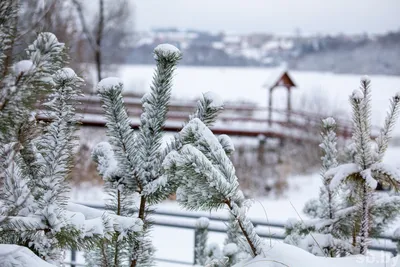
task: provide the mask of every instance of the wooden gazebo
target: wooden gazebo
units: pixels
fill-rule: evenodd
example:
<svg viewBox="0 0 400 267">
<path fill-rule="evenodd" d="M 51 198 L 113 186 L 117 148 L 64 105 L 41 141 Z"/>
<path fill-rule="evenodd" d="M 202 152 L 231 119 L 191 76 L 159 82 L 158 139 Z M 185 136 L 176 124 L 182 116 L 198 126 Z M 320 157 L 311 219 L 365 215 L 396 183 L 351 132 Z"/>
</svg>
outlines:
<svg viewBox="0 0 400 267">
<path fill-rule="evenodd" d="M 289 123 L 290 121 L 290 115 L 292 107 L 291 106 L 291 92 L 292 88 L 296 87 L 296 85 L 293 80 L 290 76 L 287 69 L 280 69 L 280 70 L 272 74 L 271 75 L 268 81 L 268 82 L 263 86 L 269 90 L 268 105 L 268 120 L 270 125 L 272 121 L 273 105 L 273 100 L 272 95 L 275 88 L 282 87 L 286 88 L 288 92 L 287 97 L 287 119 Z"/>
</svg>

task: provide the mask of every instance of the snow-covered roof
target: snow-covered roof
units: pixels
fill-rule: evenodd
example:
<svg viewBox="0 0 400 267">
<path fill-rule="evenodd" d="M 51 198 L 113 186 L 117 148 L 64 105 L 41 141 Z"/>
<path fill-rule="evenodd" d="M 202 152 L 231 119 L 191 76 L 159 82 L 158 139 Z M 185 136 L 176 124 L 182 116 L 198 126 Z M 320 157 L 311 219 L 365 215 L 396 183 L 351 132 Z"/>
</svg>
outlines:
<svg viewBox="0 0 400 267">
<path fill-rule="evenodd" d="M 278 83 L 284 75 L 286 73 L 293 84 L 295 84 L 295 82 L 292 77 L 288 74 L 288 70 L 286 66 L 282 66 L 284 67 L 277 68 L 276 70 L 272 71 L 267 80 L 262 87 L 269 88 L 273 87 L 277 85 L 279 86 L 279 83 Z"/>
</svg>

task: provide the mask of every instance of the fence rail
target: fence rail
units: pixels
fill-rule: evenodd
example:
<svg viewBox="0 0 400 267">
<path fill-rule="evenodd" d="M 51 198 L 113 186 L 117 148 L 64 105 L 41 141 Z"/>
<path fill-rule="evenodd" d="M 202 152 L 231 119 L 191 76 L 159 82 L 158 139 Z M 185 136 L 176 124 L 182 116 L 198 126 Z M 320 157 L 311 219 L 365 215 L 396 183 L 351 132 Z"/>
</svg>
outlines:
<svg viewBox="0 0 400 267">
<path fill-rule="evenodd" d="M 217 225 L 209 224 L 208 231 L 212 233 L 226 233 L 226 226 L 228 222 L 228 216 L 220 215 L 214 215 L 206 213 L 198 212 L 168 211 L 170 210 L 157 209 L 153 214 L 155 218 L 153 218 L 153 224 L 156 226 L 168 227 L 182 229 L 187 229 L 195 231 L 196 230 L 195 221 L 192 219 L 197 219 L 200 217 L 207 217 L 212 222 L 222 222 L 222 225 Z M 282 240 L 286 237 L 283 233 L 267 231 L 262 227 L 272 228 L 280 230 L 284 229 L 285 225 L 283 222 L 275 221 L 268 221 L 257 219 L 251 219 L 252 222 L 256 228 L 257 233 L 260 237 L 278 240 Z M 395 242 L 400 241 L 398 238 L 385 234 L 376 238 L 374 243 L 369 246 L 369 250 L 387 252 L 392 253 L 395 257 L 397 254 L 397 249 Z M 194 262 L 176 260 L 161 258 L 155 258 L 156 261 L 176 264 L 188 266 L 192 266 Z M 71 250 L 71 260 L 64 263 L 72 267 L 84 266 L 84 264 L 76 262 L 76 251 Z M 83 203 L 79 203 L 88 207 L 99 209 L 104 209 L 104 205 L 98 205 Z M 182 219 L 182 222 L 172 222 L 161 217 L 170 217 Z M 378 244 L 378 240 L 383 241 L 384 245 Z"/>
</svg>

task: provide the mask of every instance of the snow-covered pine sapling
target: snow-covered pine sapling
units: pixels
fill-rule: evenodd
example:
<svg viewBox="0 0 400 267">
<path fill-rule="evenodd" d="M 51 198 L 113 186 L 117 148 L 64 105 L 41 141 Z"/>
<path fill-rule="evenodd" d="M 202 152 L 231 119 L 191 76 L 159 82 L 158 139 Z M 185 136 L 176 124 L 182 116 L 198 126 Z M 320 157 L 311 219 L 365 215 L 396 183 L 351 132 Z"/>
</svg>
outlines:
<svg viewBox="0 0 400 267">
<path fill-rule="evenodd" d="M 65 55 L 64 50 L 64 44 L 58 42 L 57 38 L 52 33 L 41 33 L 26 51 L 30 59 L 15 63 L 11 72 L 7 72 L 1 83 L 2 93 L 0 119 L 2 127 L 0 136 L 1 152 L 7 154 L 9 160 L 2 166 L 0 171 L 3 181 L 0 196 L 3 207 L 1 214 L 6 219 L 2 223 L 1 239 L 8 243 L 20 244 L 29 247 L 47 261 L 59 262 L 61 258 L 60 249 L 73 242 L 75 234 L 79 232 L 72 229 L 68 235 L 65 231 L 68 227 L 65 211 L 66 200 L 65 195 L 66 190 L 65 181 L 70 169 L 74 126 L 74 99 L 78 92 L 81 81 L 71 69 L 61 69 Z M 43 90 L 50 93 L 46 107 L 49 111 L 51 122 L 43 126 L 44 131 L 42 135 L 33 113 L 34 107 Z M 17 230 L 23 231 L 17 235 Z"/>
<path fill-rule="evenodd" d="M 396 210 L 398 206 L 397 196 L 391 199 L 395 202 L 392 206 L 389 195 L 383 199 L 378 200 L 379 196 L 373 193 L 377 186 L 378 182 L 391 185 L 396 190 L 399 188 L 400 176 L 398 172 L 393 168 L 382 163 L 382 159 L 387 146 L 391 131 L 398 115 L 400 102 L 400 96 L 398 93 L 392 98 L 389 111 L 383 128 L 375 144 L 371 139 L 371 96 L 370 81 L 368 77 L 362 77 L 360 89 L 355 90 L 350 97 L 350 101 L 353 113 L 353 141 L 356 147 L 355 162 L 340 165 L 327 171 L 325 175 L 332 178 L 330 184 L 331 190 L 334 190 L 344 181 L 352 183 L 358 195 L 358 215 L 359 219 L 354 222 L 353 246 L 358 246 L 362 255 L 367 253 L 369 235 L 374 227 L 374 218 L 384 216 L 388 219 L 393 216 L 393 211 L 380 214 L 375 211 L 382 210 L 390 206 L 391 210 Z M 358 236 L 358 241 L 356 238 L 356 233 Z"/>
<path fill-rule="evenodd" d="M 332 168 L 337 167 L 338 164 L 337 159 L 337 139 L 335 131 L 336 123 L 334 119 L 330 117 L 323 120 L 322 123 L 323 132 L 322 133 L 322 142 L 320 146 L 324 153 L 324 156 L 320 159 L 322 159 L 322 170 L 321 170 L 323 182 L 323 186 L 320 193 L 320 201 L 323 202 L 322 206 L 324 206 L 326 210 L 325 211 L 326 214 L 320 214 L 324 217 L 328 219 L 333 219 L 335 215 L 335 208 L 337 208 L 337 204 L 335 201 L 335 193 L 330 189 L 329 185 L 329 181 L 325 175 L 326 171 Z"/>
<path fill-rule="evenodd" d="M 332 168 L 337 167 L 338 163 L 337 157 L 338 153 L 337 148 L 337 139 L 335 131 L 336 127 L 336 121 L 332 118 L 327 118 L 322 121 L 322 143 L 319 145 L 323 152 L 321 173 L 322 183 L 318 199 L 313 199 L 307 202 L 303 210 L 312 219 L 304 221 L 294 220 L 289 220 L 285 227 L 287 236 L 285 242 L 302 248 L 315 255 L 334 257 L 352 252 L 352 248 L 349 244 L 352 226 L 350 218 L 354 210 L 348 208 L 338 195 L 338 189 L 332 190 L 330 187 L 330 177 L 325 175 L 326 171 Z"/>
<path fill-rule="evenodd" d="M 172 151 L 165 159 L 163 164 L 165 172 L 169 177 L 169 179 L 177 179 L 182 181 L 177 190 L 177 200 L 182 206 L 191 210 L 209 210 L 227 207 L 230 212 L 238 222 L 239 227 L 246 240 L 246 251 L 254 256 L 262 254 L 262 240 L 256 233 L 253 225 L 246 215 L 247 205 L 240 190 L 234 167 L 218 139 L 205 124 L 196 118 L 190 121 L 180 132 L 180 139 L 183 145 L 178 151 Z"/>
<path fill-rule="evenodd" d="M 208 233 L 209 219 L 205 217 L 200 217 L 202 218 L 197 219 L 196 223 L 195 238 L 194 257 L 194 261 L 195 265 L 198 265 L 203 266 L 206 264 L 207 260 L 206 250 L 207 246 Z"/>
<path fill-rule="evenodd" d="M 139 200 L 136 204 L 138 211 L 136 216 L 144 221 L 144 229 L 141 235 L 137 237 L 130 254 L 131 260 L 130 266 L 148 266 L 152 264 L 153 247 L 149 235 L 150 222 L 148 215 L 151 206 L 165 199 L 173 193 L 181 182 L 177 179 L 169 179 L 162 168 L 162 163 L 166 155 L 171 151 L 182 146 L 180 136 L 176 136 L 169 142 L 165 148 L 161 146 L 163 132 L 171 91 L 173 74 L 177 63 L 181 57 L 180 50 L 170 45 L 164 44 L 155 48 L 154 53 L 157 64 L 150 92 L 142 97 L 143 112 L 138 133 L 133 131 L 124 104 L 122 95 L 123 85 L 118 78 L 105 78 L 98 85 L 98 93 L 102 100 L 107 122 L 107 135 L 114 152 L 114 157 L 121 175 L 116 183 L 113 183 L 112 188 L 117 191 L 116 185 L 123 185 L 123 193 L 139 195 Z M 223 107 L 219 100 L 210 93 L 206 93 L 199 101 L 195 112 L 190 118 L 198 118 L 208 125 L 213 123 Z M 230 143 L 225 142 L 224 146 L 227 151 L 233 148 Z"/>
<path fill-rule="evenodd" d="M 129 266 L 152 266 L 152 257 L 154 250 L 149 237 L 149 221 L 147 216 L 150 205 L 164 198 L 148 192 L 148 189 L 157 187 L 158 179 L 161 175 L 161 164 L 160 157 L 163 132 L 171 91 L 173 74 L 176 66 L 181 57 L 180 51 L 172 45 L 164 44 L 155 48 L 154 55 L 157 64 L 150 91 L 142 97 L 143 111 L 139 131 L 136 135 L 131 128 L 128 116 L 123 102 L 122 95 L 123 84 L 116 78 L 103 79 L 98 86 L 98 92 L 104 104 L 105 115 L 107 120 L 108 134 L 109 140 L 114 149 L 116 159 L 123 175 L 122 179 L 126 189 L 140 195 L 138 211 L 138 216 L 144 223 L 143 232 L 137 239 L 130 253 L 131 262 Z M 152 202 L 147 198 L 155 199 Z"/>
<path fill-rule="evenodd" d="M 115 158 L 112 146 L 107 142 L 101 142 L 94 147 L 92 154 L 92 158 L 98 165 L 98 171 L 104 182 L 104 188 L 108 196 L 106 203 L 106 210 L 113 214 L 120 216 L 133 218 L 136 212 L 134 195 L 129 191 L 125 189 L 124 176 Z M 122 228 L 111 234 L 111 237 L 104 238 L 99 240 L 96 247 L 89 248 L 85 255 L 87 266 L 107 266 L 111 267 L 126 266 L 130 265 L 130 254 L 136 238 L 137 232 L 127 230 L 130 228 Z"/>
</svg>

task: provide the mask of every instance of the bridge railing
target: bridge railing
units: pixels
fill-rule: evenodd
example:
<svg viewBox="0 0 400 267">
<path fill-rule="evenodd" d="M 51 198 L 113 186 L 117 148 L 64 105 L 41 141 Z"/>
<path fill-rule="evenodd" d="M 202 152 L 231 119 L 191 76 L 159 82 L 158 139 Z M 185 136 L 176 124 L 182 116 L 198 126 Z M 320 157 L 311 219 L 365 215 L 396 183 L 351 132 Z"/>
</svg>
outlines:
<svg viewBox="0 0 400 267">
<path fill-rule="evenodd" d="M 208 231 L 212 233 L 226 233 L 226 226 L 228 222 L 228 215 L 214 215 L 203 212 L 194 212 L 174 211 L 159 209 L 153 213 L 153 226 L 159 226 L 180 229 L 186 229 L 193 230 L 193 235 L 195 235 L 196 227 L 195 220 L 201 217 L 205 217 L 209 218 L 210 222 L 220 222 L 221 224 L 209 224 Z M 283 232 L 285 225 L 283 222 L 258 219 L 251 219 L 252 222 L 256 229 L 257 234 L 261 237 L 264 238 L 276 240 L 282 240 L 286 237 Z M 381 251 L 389 253 L 395 256 L 397 255 L 397 247 L 395 243 L 399 241 L 399 239 L 389 235 L 382 235 L 372 240 L 374 241 L 369 245 L 369 249 L 373 251 Z M 184 261 L 175 259 L 158 258 L 154 259 L 159 262 L 170 263 L 187 266 L 192 266 L 194 262 Z M 82 262 L 77 262 L 76 251 L 72 250 L 70 260 L 66 261 L 65 264 L 71 267 L 85 266 Z M 104 209 L 104 205 L 83 204 L 89 207 L 99 209 Z M 181 219 L 181 222 L 171 222 L 171 217 L 175 219 Z"/>
<path fill-rule="evenodd" d="M 271 120 L 268 119 L 268 109 L 264 107 L 260 107 L 249 103 L 238 103 L 236 104 L 228 103 L 224 106 L 224 110 L 217 120 L 224 122 L 257 123 L 265 125 L 278 125 L 292 129 L 305 130 L 310 130 L 310 126 L 319 129 L 322 120 L 326 115 L 306 111 L 279 109 L 275 108 L 271 109 Z M 169 107 L 168 120 L 179 121 L 184 122 L 195 109 L 196 105 L 196 101 L 183 101 L 172 100 Z M 85 96 L 80 98 L 81 105 L 76 110 L 82 114 L 103 115 L 99 96 L 91 95 L 93 96 Z M 337 122 L 337 134 L 346 139 L 350 137 L 353 123 L 348 117 L 336 116 Z M 124 101 L 130 116 L 135 117 L 139 117 L 142 111 L 140 98 L 136 97 L 126 97 Z M 372 137 L 376 136 L 379 131 L 379 127 L 373 127 L 372 132 Z"/>
</svg>

